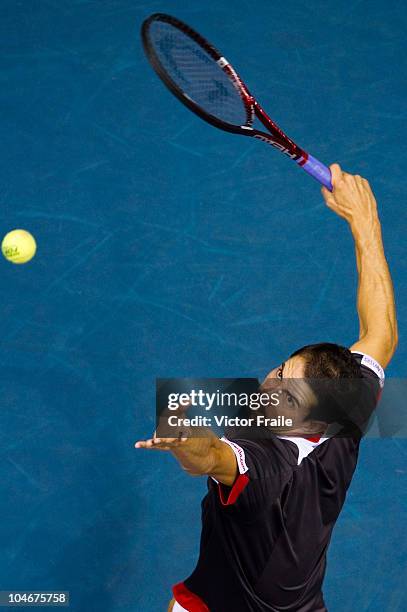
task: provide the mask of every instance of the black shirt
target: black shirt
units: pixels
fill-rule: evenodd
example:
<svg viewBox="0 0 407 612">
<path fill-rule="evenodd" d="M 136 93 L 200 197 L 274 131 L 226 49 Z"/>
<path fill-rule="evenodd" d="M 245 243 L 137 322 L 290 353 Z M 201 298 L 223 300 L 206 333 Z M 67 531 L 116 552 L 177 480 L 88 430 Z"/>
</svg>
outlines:
<svg viewBox="0 0 407 612">
<path fill-rule="evenodd" d="M 177 601 L 189 611 L 232 612 L 326 612 L 322 594 L 322 586 L 326 565 L 326 554 L 333 528 L 341 509 L 357 463 L 360 436 L 310 439 L 272 436 L 268 439 L 242 439 L 224 440 L 234 449 L 240 474 L 231 489 L 208 478 L 208 492 L 202 502 L 202 530 L 199 559 L 196 568 L 187 580 L 174 587 L 174 594 Z M 379 365 L 367 356 L 356 354 L 361 367 L 361 373 L 368 383 L 369 391 L 365 398 L 366 412 L 372 412 L 376 403 L 384 375 Z"/>
</svg>

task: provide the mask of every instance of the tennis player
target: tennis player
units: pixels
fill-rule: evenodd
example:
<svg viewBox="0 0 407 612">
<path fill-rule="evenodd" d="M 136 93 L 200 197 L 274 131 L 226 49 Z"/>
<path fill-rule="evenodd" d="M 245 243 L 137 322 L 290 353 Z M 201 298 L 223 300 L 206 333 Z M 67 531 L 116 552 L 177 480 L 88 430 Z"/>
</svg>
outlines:
<svg viewBox="0 0 407 612">
<path fill-rule="evenodd" d="M 352 435 L 329 435 L 331 417 L 318 402 L 304 396 L 295 409 L 297 428 L 261 439 L 221 439 L 209 434 L 203 438 L 154 438 L 136 443 L 137 448 L 170 451 L 189 474 L 208 476 L 208 492 L 202 503 L 202 532 L 199 558 L 196 567 L 187 579 L 175 585 L 168 611 L 209 612 L 323 612 L 327 610 L 322 593 L 327 551 L 333 528 L 341 510 L 356 466 L 361 435 L 354 430 Z M 392 283 L 384 252 L 376 203 L 368 182 L 359 176 L 348 175 L 335 163 L 331 168 L 334 189 L 332 193 L 322 187 L 322 193 L 328 207 L 348 222 L 355 242 L 357 270 L 359 279 L 357 301 L 360 329 L 359 339 L 350 349 L 334 344 L 325 343 L 307 346 L 296 351 L 283 363 L 269 373 L 262 385 L 264 389 L 279 379 L 362 379 L 368 386 L 368 393 L 364 394 L 365 414 L 373 412 L 384 381 L 384 369 L 392 357 L 397 344 L 397 326 Z M 287 404 L 283 409 L 289 414 L 293 408 Z"/>
</svg>

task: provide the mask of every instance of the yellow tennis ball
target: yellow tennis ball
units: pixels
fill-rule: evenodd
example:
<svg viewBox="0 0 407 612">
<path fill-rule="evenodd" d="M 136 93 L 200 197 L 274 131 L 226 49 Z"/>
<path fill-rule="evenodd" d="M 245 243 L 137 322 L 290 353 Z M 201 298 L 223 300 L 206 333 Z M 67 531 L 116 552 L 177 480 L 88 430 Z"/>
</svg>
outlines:
<svg viewBox="0 0 407 612">
<path fill-rule="evenodd" d="M 15 229 L 6 234 L 1 245 L 2 253 L 7 260 L 15 264 L 22 264 L 31 260 L 34 256 L 36 252 L 36 242 L 33 236 L 28 231 L 21 229 Z"/>
</svg>

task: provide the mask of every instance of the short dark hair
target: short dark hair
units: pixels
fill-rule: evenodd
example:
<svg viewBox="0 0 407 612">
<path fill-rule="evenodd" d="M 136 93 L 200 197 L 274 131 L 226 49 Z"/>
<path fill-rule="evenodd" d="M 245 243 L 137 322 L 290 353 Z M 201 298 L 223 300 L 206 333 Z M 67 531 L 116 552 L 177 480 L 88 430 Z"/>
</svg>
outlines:
<svg viewBox="0 0 407 612">
<path fill-rule="evenodd" d="M 304 346 L 292 353 L 291 357 L 300 356 L 304 358 L 306 363 L 304 377 L 309 378 L 360 378 L 361 374 L 359 365 L 349 349 L 340 345 L 332 343 L 318 343 Z"/>
<path fill-rule="evenodd" d="M 317 397 L 317 404 L 311 411 L 309 417 L 329 424 L 334 423 L 341 424 L 345 429 L 347 434 L 361 431 L 357 425 L 358 419 L 358 408 L 360 399 L 361 383 L 356 380 L 362 377 L 359 364 L 349 348 L 333 343 L 318 343 L 304 346 L 292 353 L 291 357 L 300 356 L 305 360 L 305 367 L 304 376 Z"/>
</svg>

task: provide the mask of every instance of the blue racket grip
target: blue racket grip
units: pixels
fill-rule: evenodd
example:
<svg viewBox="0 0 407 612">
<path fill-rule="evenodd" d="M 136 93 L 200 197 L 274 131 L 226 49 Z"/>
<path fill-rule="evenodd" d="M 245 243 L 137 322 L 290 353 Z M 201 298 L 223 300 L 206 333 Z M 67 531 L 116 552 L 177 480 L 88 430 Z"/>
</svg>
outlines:
<svg viewBox="0 0 407 612">
<path fill-rule="evenodd" d="M 329 191 L 333 190 L 331 173 L 330 169 L 323 164 L 315 158 L 309 154 L 307 161 L 302 167 L 303 169 L 320 183 L 326 187 Z"/>
</svg>

